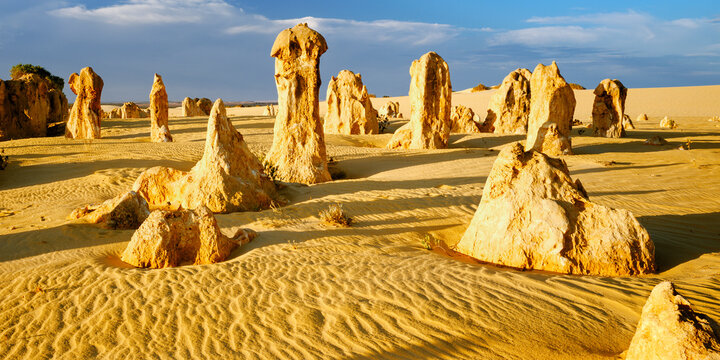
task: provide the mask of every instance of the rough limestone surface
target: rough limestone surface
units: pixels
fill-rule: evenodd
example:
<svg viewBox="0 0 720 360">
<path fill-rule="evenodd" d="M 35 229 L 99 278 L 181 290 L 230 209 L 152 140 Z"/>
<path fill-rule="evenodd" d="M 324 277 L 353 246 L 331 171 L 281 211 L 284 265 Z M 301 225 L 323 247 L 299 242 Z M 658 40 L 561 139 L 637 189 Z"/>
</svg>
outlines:
<svg viewBox="0 0 720 360">
<path fill-rule="evenodd" d="M 136 267 L 149 268 L 161 268 L 178 266 L 184 263 L 191 263 L 196 265 L 217 263 L 225 260 L 237 246 L 250 242 L 256 235 L 255 231 L 244 229 L 237 230 L 231 238 L 222 233 L 212 212 L 206 206 L 200 206 L 193 210 L 182 209 L 175 211 L 157 210 L 152 212 L 133 235 L 130 241 L 121 256 L 121 260 Z"/>
<path fill-rule="evenodd" d="M 475 115 L 472 109 L 461 105 L 457 105 L 452 108 L 450 118 L 450 133 L 477 133 L 481 132 L 479 125 L 474 121 Z"/>
<path fill-rule="evenodd" d="M 58 122 L 66 122 L 68 118 L 69 114 L 69 108 L 68 101 L 65 95 L 62 91 L 55 88 L 51 88 L 48 92 L 48 97 L 50 105 L 49 112 L 47 118 L 47 124 Z"/>
<path fill-rule="evenodd" d="M 116 109 L 119 113 L 118 118 L 127 119 L 132 119 L 143 118 L 147 117 L 147 113 L 134 102 L 126 102 L 120 107 Z M 111 116 L 113 116 L 112 113 L 111 111 Z"/>
<path fill-rule="evenodd" d="M 592 111 L 592 115 L 594 132 L 594 136 L 613 138 L 625 137 L 623 122 L 625 106 L 625 102 L 627 95 L 627 89 L 618 79 L 603 79 L 593 92 L 595 96 Z"/>
<path fill-rule="evenodd" d="M 324 118 L 324 132 L 331 134 L 355 135 L 360 134 L 379 134 L 379 126 L 377 114 L 368 96 L 367 88 L 363 84 L 362 79 L 360 74 L 355 74 L 348 70 L 343 70 L 339 72 L 337 77 L 332 77 L 329 83 L 326 96 L 327 106 L 327 112 Z"/>
<path fill-rule="evenodd" d="M 525 146 L 526 150 L 533 149 L 554 156 L 566 154 L 572 154 L 570 133 L 576 102 L 573 91 L 559 72 L 556 61 L 549 66 L 539 64 L 532 73 L 531 80 L 531 103 L 528 121 L 528 133 Z"/>
<path fill-rule="evenodd" d="M 659 125 L 662 128 L 672 129 L 676 129 L 678 126 L 676 122 L 674 120 L 670 119 L 666 116 L 661 120 L 661 121 Z"/>
<path fill-rule="evenodd" d="M 51 88 L 49 82 L 36 74 L 27 74 L 16 80 L 0 81 L 0 140 L 5 140 L 32 137 L 41 137 L 46 136 L 49 116 L 52 109 L 49 94 Z"/>
<path fill-rule="evenodd" d="M 113 119 L 118 118 L 122 118 L 123 114 L 123 112 L 122 107 L 112 108 L 108 115 L 108 118 Z"/>
<path fill-rule="evenodd" d="M 650 138 L 645 140 L 644 144 L 649 145 L 657 145 L 655 146 L 665 145 L 668 143 L 665 139 L 659 136 L 654 136 Z"/>
<path fill-rule="evenodd" d="M 266 106 L 263 112 L 263 116 L 275 116 L 276 114 L 275 107 L 272 105 L 266 105 Z"/>
<path fill-rule="evenodd" d="M 82 69 L 79 75 L 76 73 L 71 74 L 69 80 L 69 85 L 71 89 L 77 96 L 71 111 L 66 128 L 65 137 L 75 139 L 95 139 L 101 137 L 100 120 L 101 122 L 101 95 L 104 83 L 100 76 L 95 73 L 91 67 L 87 67 Z"/>
<path fill-rule="evenodd" d="M 626 360 L 674 360 L 678 359 L 689 360 L 720 360 L 720 342 L 707 317 L 694 311 L 690 302 L 678 293 L 671 282 L 665 281 L 655 286 L 643 307 L 641 317 L 634 336 L 626 353 Z"/>
<path fill-rule="evenodd" d="M 450 131 L 450 118 L 452 89 L 448 64 L 436 52 L 429 52 L 413 62 L 410 68 L 411 81 L 409 93 L 411 112 L 409 124 L 409 131 L 396 131 L 387 146 L 389 148 L 425 149 L 439 149 L 447 147 Z M 403 137 L 411 136 L 409 141 Z"/>
<path fill-rule="evenodd" d="M 530 110 L 531 97 L 530 80 L 533 74 L 527 69 L 521 68 L 513 71 L 506 76 L 500 86 L 489 100 L 487 114 L 483 127 L 496 134 L 527 134 L 528 120 Z"/>
<path fill-rule="evenodd" d="M 194 209 L 200 206 L 206 206 L 215 213 L 226 213 L 240 211 L 252 211 L 269 208 L 276 193 L 274 182 L 264 173 L 263 167 L 248 147 L 242 136 L 233 126 L 226 114 L 224 103 L 219 98 L 215 103 L 209 117 L 203 156 L 189 172 L 163 167 L 154 167 L 147 170 L 136 179 L 132 189 L 146 199 L 152 209 L 167 209 L 172 210 L 180 208 Z"/>
<path fill-rule="evenodd" d="M 382 105 L 378 111 L 378 116 L 382 118 L 388 119 L 393 118 L 398 118 L 400 114 L 400 109 L 399 102 L 388 101 L 388 102 Z"/>
<path fill-rule="evenodd" d="M 654 245 L 647 232 L 629 211 L 611 208 L 590 202 L 580 182 L 572 180 L 565 162 L 533 150 L 525 151 L 519 142 L 502 149 L 487 179 L 479 206 L 468 228 L 455 249 L 460 252 L 483 261 L 523 269 L 536 269 L 571 274 L 589 274 L 607 276 L 620 276 L 646 274 L 655 272 Z"/>
<path fill-rule="evenodd" d="M 643 113 L 639 115 L 638 116 L 636 119 L 638 122 L 643 121 L 648 121 L 648 117 L 647 114 Z"/>
<path fill-rule="evenodd" d="M 169 115 L 168 98 L 165 86 L 160 75 L 155 74 L 151 91 L 149 96 L 150 104 L 151 142 L 172 142 L 172 136 L 170 136 L 168 119 Z"/>
<path fill-rule="evenodd" d="M 147 202 L 134 191 L 129 191 L 114 198 L 106 201 L 98 205 L 88 205 L 74 210 L 68 217 L 68 219 L 81 219 L 91 223 L 102 224 L 104 227 L 114 229 L 137 229 L 150 214 L 149 208 Z"/>
<path fill-rule="evenodd" d="M 630 117 L 626 114 L 624 115 L 623 116 L 623 120 L 622 125 L 625 130 L 629 130 L 630 129 L 634 130 L 635 128 L 635 127 Z"/>
<path fill-rule="evenodd" d="M 275 58 L 275 79 L 278 96 L 278 111 L 275 121 L 273 143 L 264 160 L 276 168 L 276 177 L 282 181 L 310 184 L 326 182 L 332 180 L 327 166 L 326 149 L 322 120 L 319 115 L 319 89 L 320 83 L 319 62 L 320 56 L 328 49 L 324 37 L 303 23 L 279 33 L 271 49 L 271 56 Z"/>
<path fill-rule="evenodd" d="M 196 104 L 197 106 L 203 114 L 201 114 L 206 116 L 210 114 L 213 104 L 213 103 L 210 99 L 206 98 L 201 98 L 196 100 Z"/>
<path fill-rule="evenodd" d="M 198 106 L 196 101 L 186 96 L 182 103 L 182 117 L 190 117 L 201 116 L 208 115 L 203 113 L 203 112 Z"/>
</svg>

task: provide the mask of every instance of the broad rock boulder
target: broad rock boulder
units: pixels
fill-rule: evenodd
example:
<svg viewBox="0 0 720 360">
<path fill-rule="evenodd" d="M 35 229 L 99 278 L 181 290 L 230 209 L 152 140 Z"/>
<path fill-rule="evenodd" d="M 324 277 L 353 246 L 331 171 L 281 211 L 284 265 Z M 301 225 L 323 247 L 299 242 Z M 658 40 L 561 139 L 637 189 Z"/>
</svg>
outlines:
<svg viewBox="0 0 720 360">
<path fill-rule="evenodd" d="M 566 154 L 572 154 L 570 133 L 576 102 L 573 90 L 561 75 L 555 61 L 549 66 L 539 64 L 532 73 L 530 90 L 532 94 L 528 122 L 528 132 L 525 147 L 526 151 L 531 149 L 545 153 L 551 156 L 556 156 Z"/>
<path fill-rule="evenodd" d="M 429 52 L 413 62 L 410 68 L 411 81 L 409 93 L 411 112 L 408 131 L 401 131 L 402 127 L 396 131 L 387 146 L 388 148 L 427 149 L 439 149 L 447 147 L 450 133 L 450 120 L 452 89 L 448 65 L 436 52 Z"/>
<path fill-rule="evenodd" d="M 108 114 L 108 118 L 111 119 L 121 119 L 123 116 L 123 107 L 112 108 L 111 110 Z"/>
<path fill-rule="evenodd" d="M 129 119 L 133 119 L 144 118 L 148 116 L 148 114 L 134 102 L 125 102 L 121 107 L 117 108 L 117 112 L 119 112 L 119 116 L 116 118 Z M 111 116 L 113 116 L 112 111 L 111 112 Z"/>
<path fill-rule="evenodd" d="M 61 90 L 54 88 L 50 82 L 36 74 L 26 74 L 16 79 L 4 81 L 0 79 L 0 141 L 4 140 L 48 136 L 48 124 L 66 121 L 67 116 L 68 102 Z"/>
<path fill-rule="evenodd" d="M 381 106 L 378 112 L 378 116 L 385 119 L 397 118 L 400 117 L 400 109 L 399 102 L 388 101 L 388 102 Z"/>
<path fill-rule="evenodd" d="M 209 115 L 213 105 L 213 103 L 210 99 L 206 98 L 201 98 L 196 100 L 196 105 L 205 116 Z"/>
<path fill-rule="evenodd" d="M 225 260 L 237 246 L 250 242 L 256 235 L 255 231 L 244 229 L 237 230 L 231 238 L 222 233 L 212 212 L 206 206 L 201 206 L 194 210 L 181 209 L 176 211 L 157 210 L 152 212 L 134 234 L 121 256 L 121 260 L 136 267 L 149 268 L 161 268 L 178 266 L 184 263 L 191 263 L 196 265 L 217 263 Z"/>
<path fill-rule="evenodd" d="M 525 151 L 519 142 L 502 149 L 487 179 L 479 206 L 468 228 L 455 249 L 482 261 L 523 269 L 535 269 L 570 274 L 588 274 L 606 276 L 625 276 L 651 273 L 655 271 L 654 246 L 648 234 L 631 213 L 625 210 L 611 208 L 590 202 L 580 182 L 571 180 L 566 163 L 560 159 L 551 158 L 535 150 Z"/>
<path fill-rule="evenodd" d="M 489 131 L 498 134 L 527 134 L 528 120 L 530 110 L 531 96 L 530 81 L 533 74 L 527 69 L 521 68 L 513 71 L 507 75 L 500 86 L 489 100 L 487 114 L 483 127 Z"/>
<path fill-rule="evenodd" d="M 160 75 L 155 74 L 152 88 L 149 96 L 150 104 L 151 142 L 172 142 L 172 136 L 170 136 L 168 119 L 169 115 L 168 98 L 165 86 Z"/>
<path fill-rule="evenodd" d="M 592 115 L 594 132 L 594 136 L 613 138 L 625 137 L 625 133 L 623 123 L 625 106 L 625 102 L 627 95 L 627 89 L 619 80 L 613 79 L 603 79 L 593 92 L 595 96 L 592 111 Z"/>
<path fill-rule="evenodd" d="M 165 209 L 174 210 L 179 208 L 194 209 L 200 206 L 206 206 L 215 213 L 226 213 L 240 211 L 253 211 L 269 208 L 276 193 L 274 182 L 264 173 L 263 167 L 248 147 L 242 136 L 233 126 L 226 114 L 224 103 L 218 98 L 213 107 L 208 122 L 204 152 L 203 156 L 189 172 L 182 171 L 166 167 L 154 167 L 147 170 L 137 178 L 132 188 L 147 201 L 152 209 Z"/>
<path fill-rule="evenodd" d="M 450 133 L 480 133 L 481 131 L 479 125 L 474 121 L 475 115 L 472 109 L 464 106 L 465 105 L 457 105 L 452 108 L 450 118 Z"/>
<path fill-rule="evenodd" d="M 182 103 L 182 117 L 188 117 L 203 116 L 207 115 L 199 108 L 196 101 L 186 96 Z"/>
<path fill-rule="evenodd" d="M 95 139 L 101 137 L 101 130 L 100 126 L 101 118 L 101 95 L 104 84 L 102 78 L 95 73 L 91 67 L 87 67 L 82 69 L 79 75 L 76 73 L 71 74 L 69 80 L 69 85 L 71 89 L 77 96 L 72 108 L 66 128 L 65 137 L 75 139 Z"/>
<path fill-rule="evenodd" d="M 672 119 L 669 119 L 666 115 L 661 121 L 659 125 L 661 128 L 674 129 L 678 128 L 678 126 L 676 122 Z"/>
<path fill-rule="evenodd" d="M 91 223 L 100 224 L 104 227 L 114 229 L 137 229 L 150 214 L 149 208 L 147 202 L 133 190 L 97 205 L 88 205 L 74 210 L 68 217 L 68 219 L 81 219 Z"/>
<path fill-rule="evenodd" d="M 326 96 L 327 104 L 327 112 L 324 118 L 324 132 L 330 134 L 342 134 L 346 135 L 369 134 L 379 134 L 379 126 L 377 113 L 373 107 L 366 88 L 363 84 L 362 79 L 360 74 L 355 74 L 348 70 L 341 70 L 337 77 L 332 77 L 329 83 Z"/>
<path fill-rule="evenodd" d="M 320 57 L 327 49 L 327 44 L 322 35 L 308 27 L 307 24 L 299 24 L 294 27 L 283 30 L 277 37 L 271 49 L 271 56 L 275 58 L 275 79 L 278 96 L 278 112 L 275 121 L 273 143 L 265 158 L 266 162 L 275 167 L 277 178 L 284 181 L 311 184 L 326 182 L 332 180 L 327 165 L 326 148 L 322 121 L 319 115 L 319 90 L 320 84 L 319 63 Z"/>
<path fill-rule="evenodd" d="M 674 360 L 678 359 L 689 360 L 720 360 L 720 340 L 714 331 L 707 317 L 694 311 L 689 301 L 678 293 L 671 282 L 665 281 L 655 286 L 643 307 L 641 317 L 634 336 L 626 353 L 625 360 Z"/>
</svg>

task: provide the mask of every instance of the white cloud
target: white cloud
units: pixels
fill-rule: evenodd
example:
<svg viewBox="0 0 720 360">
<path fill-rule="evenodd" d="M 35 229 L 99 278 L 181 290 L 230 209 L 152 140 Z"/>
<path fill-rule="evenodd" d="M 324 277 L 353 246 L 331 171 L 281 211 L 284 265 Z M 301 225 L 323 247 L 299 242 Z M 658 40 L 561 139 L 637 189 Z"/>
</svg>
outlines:
<svg viewBox="0 0 720 360">
<path fill-rule="evenodd" d="M 62 8 L 49 12 L 53 15 L 60 17 L 72 18 L 91 21 L 95 21 L 118 25 L 155 24 L 188 23 L 199 23 L 215 17 L 228 17 L 241 10 L 236 8 L 222 0 L 129 0 L 121 4 L 104 7 L 89 9 L 84 5 Z"/>
<path fill-rule="evenodd" d="M 538 27 L 506 31 L 499 34 L 490 40 L 491 45 L 510 44 L 519 44 L 529 46 L 564 46 L 581 45 L 593 42 L 598 40 L 598 33 L 594 31 L 578 26 L 548 26 L 544 27 Z"/>
</svg>

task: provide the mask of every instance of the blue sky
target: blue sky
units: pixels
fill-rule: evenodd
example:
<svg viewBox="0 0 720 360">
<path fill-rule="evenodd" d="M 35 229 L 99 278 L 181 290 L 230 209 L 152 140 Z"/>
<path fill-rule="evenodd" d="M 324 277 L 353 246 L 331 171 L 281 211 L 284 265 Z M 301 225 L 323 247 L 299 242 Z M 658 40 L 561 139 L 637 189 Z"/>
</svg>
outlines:
<svg viewBox="0 0 720 360">
<path fill-rule="evenodd" d="M 278 32 L 299 22 L 306 22 L 325 36 L 330 50 L 321 58 L 322 99 L 330 77 L 345 68 L 362 74 L 369 92 L 381 95 L 407 95 L 410 63 L 428 51 L 436 51 L 449 63 L 453 89 L 462 90 L 481 82 L 487 85 L 498 84 L 510 71 L 556 60 L 565 79 L 591 88 L 605 78 L 619 78 L 628 87 L 720 85 L 720 1 L 496 1 L 373 1 L 355 2 L 331 1 L 160 0 L 0 0 L 0 79 L 10 77 L 6 69 L 19 62 L 39 65 L 64 78 L 88 65 L 104 78 L 103 101 L 147 100 L 155 71 L 163 76 L 171 100 L 180 100 L 186 96 L 246 100 L 275 100 L 276 94 L 273 76 L 274 60 L 268 53 Z"/>
</svg>

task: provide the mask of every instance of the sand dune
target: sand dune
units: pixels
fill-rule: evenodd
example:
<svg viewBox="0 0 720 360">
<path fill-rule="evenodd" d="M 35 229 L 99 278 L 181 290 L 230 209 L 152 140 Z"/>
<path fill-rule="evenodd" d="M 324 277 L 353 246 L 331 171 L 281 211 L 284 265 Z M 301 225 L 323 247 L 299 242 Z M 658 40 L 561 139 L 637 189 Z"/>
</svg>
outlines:
<svg viewBox="0 0 720 360">
<path fill-rule="evenodd" d="M 70 141 L 60 137 L 16 140 L 1 143 L 12 163 L 0 175 L 0 351 L 4 358 L 210 358 L 214 357 L 375 359 L 379 358 L 514 359 L 615 359 L 628 347 L 647 296 L 656 283 L 670 279 L 697 310 L 720 322 L 720 128 L 707 117 L 720 114 L 720 86 L 690 88 L 630 89 L 627 111 L 633 118 L 642 111 L 651 117 L 621 139 L 593 138 L 573 130 L 574 156 L 565 157 L 573 177 L 581 180 L 595 203 L 631 210 L 647 229 L 655 243 L 659 275 L 630 278 L 571 276 L 501 268 L 422 249 L 419 241 L 427 235 L 454 246 L 472 217 L 498 149 L 523 137 L 485 134 L 450 136 L 450 149 L 429 151 L 393 151 L 382 148 L 392 135 L 327 136 L 328 154 L 347 175 L 346 179 L 311 186 L 291 185 L 281 191 L 290 204 L 277 210 L 216 215 L 226 234 L 236 227 L 252 227 L 260 236 L 219 264 L 148 270 L 130 268 L 117 259 L 134 232 L 108 230 L 64 220 L 73 208 L 106 199 L 129 189 L 136 176 L 149 167 L 161 164 L 187 171 L 202 155 L 206 118 L 170 118 L 174 143 L 149 143 L 149 119 L 104 120 L 102 140 Z M 258 108 L 228 108 L 232 120 L 254 152 L 265 153 L 271 145 L 273 121 Z M 353 219 L 352 228 L 326 228 L 319 224 L 318 211 L 337 201 Z M 471 107 L 483 117 L 491 91 L 454 95 L 454 101 Z M 591 90 L 579 91 L 576 117 L 586 122 L 591 108 Z M 669 114 L 681 125 L 675 130 L 659 130 L 658 121 Z M 664 146 L 642 145 L 644 139 L 659 134 L 670 142 Z M 404 115 L 409 116 L 407 97 L 397 97 Z M 690 151 L 675 149 L 690 138 Z M 372 99 L 376 107 L 389 99 Z M 392 130 L 405 121 L 393 120 Z"/>
</svg>

